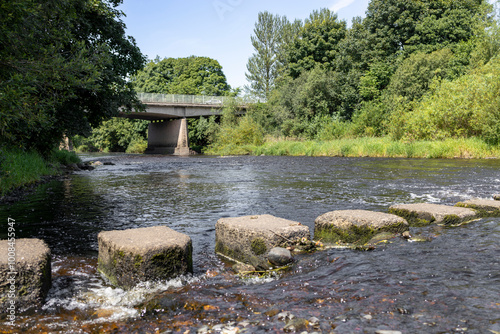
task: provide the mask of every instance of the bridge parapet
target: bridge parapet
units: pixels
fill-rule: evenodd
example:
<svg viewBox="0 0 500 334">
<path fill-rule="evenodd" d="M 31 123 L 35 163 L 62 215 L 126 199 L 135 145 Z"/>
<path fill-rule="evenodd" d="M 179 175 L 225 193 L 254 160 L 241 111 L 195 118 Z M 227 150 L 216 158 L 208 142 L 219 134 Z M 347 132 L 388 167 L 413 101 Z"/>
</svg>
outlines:
<svg viewBox="0 0 500 334">
<path fill-rule="evenodd" d="M 181 104 L 195 104 L 199 105 L 201 104 L 208 105 L 221 106 L 230 103 L 234 102 L 238 105 L 247 105 L 251 103 L 264 102 L 264 101 L 258 98 L 250 97 L 239 97 L 217 96 L 193 95 L 167 94 L 143 93 L 137 93 L 138 98 L 144 103 L 158 103 Z"/>
</svg>

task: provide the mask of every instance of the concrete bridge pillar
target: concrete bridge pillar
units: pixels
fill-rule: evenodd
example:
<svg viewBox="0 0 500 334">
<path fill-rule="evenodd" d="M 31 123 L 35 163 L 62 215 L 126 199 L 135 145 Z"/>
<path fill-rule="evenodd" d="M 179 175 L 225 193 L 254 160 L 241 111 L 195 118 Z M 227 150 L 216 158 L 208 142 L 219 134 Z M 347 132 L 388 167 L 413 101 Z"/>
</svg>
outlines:
<svg viewBox="0 0 500 334">
<path fill-rule="evenodd" d="M 157 123 L 150 123 L 148 129 L 148 147 L 145 153 L 156 154 L 189 155 L 189 147 L 187 123 L 186 117 L 185 118 Z"/>
</svg>

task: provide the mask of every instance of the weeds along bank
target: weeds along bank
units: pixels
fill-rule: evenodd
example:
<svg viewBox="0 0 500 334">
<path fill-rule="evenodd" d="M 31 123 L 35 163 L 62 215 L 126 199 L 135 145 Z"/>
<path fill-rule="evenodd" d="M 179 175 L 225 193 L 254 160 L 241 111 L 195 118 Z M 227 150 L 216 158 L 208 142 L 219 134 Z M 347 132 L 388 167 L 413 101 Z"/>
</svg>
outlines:
<svg viewBox="0 0 500 334">
<path fill-rule="evenodd" d="M 351 139 L 337 139 L 328 141 L 292 140 L 269 138 L 261 144 L 238 144 L 214 145 L 205 150 L 205 154 L 216 155 L 264 155 L 287 156 L 328 156 L 351 157 L 376 157 L 399 158 L 449 158 L 500 158 L 500 146 L 490 145 L 477 138 L 461 139 L 448 139 L 440 141 L 418 141 L 408 142 L 393 140 L 388 137 L 365 137 Z"/>
<path fill-rule="evenodd" d="M 48 176 L 56 175 L 62 172 L 62 165 L 67 165 L 71 163 L 77 163 L 81 161 L 75 153 L 62 150 L 53 150 L 46 159 L 41 155 L 33 151 L 26 151 L 15 149 L 2 149 L 0 156 L 0 198 L 9 192 L 17 188 L 35 183 L 41 181 L 43 177 Z"/>
</svg>

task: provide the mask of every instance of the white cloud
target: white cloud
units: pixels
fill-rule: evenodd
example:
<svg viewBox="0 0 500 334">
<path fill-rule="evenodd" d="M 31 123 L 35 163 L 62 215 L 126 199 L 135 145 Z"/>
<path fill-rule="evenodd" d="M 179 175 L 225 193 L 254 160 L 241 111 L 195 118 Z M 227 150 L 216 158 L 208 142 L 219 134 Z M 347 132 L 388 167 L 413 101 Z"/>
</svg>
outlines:
<svg viewBox="0 0 500 334">
<path fill-rule="evenodd" d="M 354 3 L 357 0 L 337 0 L 335 4 L 330 7 L 330 10 L 336 13 L 337 12 L 342 9 L 347 7 Z"/>
</svg>

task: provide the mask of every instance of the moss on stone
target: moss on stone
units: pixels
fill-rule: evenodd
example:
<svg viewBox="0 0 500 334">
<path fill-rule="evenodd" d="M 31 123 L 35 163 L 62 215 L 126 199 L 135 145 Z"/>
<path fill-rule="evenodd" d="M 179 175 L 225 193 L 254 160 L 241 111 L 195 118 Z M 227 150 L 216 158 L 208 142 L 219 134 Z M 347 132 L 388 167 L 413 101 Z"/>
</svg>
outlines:
<svg viewBox="0 0 500 334">
<path fill-rule="evenodd" d="M 463 219 L 456 215 L 448 215 L 444 217 L 441 223 L 441 224 L 446 225 L 457 225 L 463 222 Z"/>
<path fill-rule="evenodd" d="M 380 233 L 384 233 L 399 234 L 408 229 L 407 225 L 403 223 L 399 223 L 392 226 L 379 229 L 375 229 L 368 227 L 360 227 L 353 225 L 347 229 L 343 229 L 330 225 L 323 226 L 316 229 L 314 239 L 329 243 L 338 243 L 336 242 L 358 245 L 362 245 L 368 243 L 376 235 Z"/>
<path fill-rule="evenodd" d="M 336 243 L 338 242 L 356 244 L 363 244 L 369 241 L 375 234 L 375 230 L 367 228 L 362 228 L 355 226 L 350 226 L 347 230 L 338 228 L 334 226 L 328 225 L 316 229 L 314 239 L 316 240 L 320 240 L 327 243 Z"/>
<path fill-rule="evenodd" d="M 267 264 L 265 259 L 258 257 L 263 254 L 268 250 L 264 242 L 264 247 L 265 248 L 264 253 L 258 255 L 254 255 L 243 252 L 240 248 L 235 249 L 227 248 L 221 241 L 216 241 L 216 245 L 215 249 L 216 253 L 218 253 L 230 259 L 244 263 L 249 264 L 256 268 L 260 270 L 267 270 L 268 268 Z M 253 240 L 259 240 L 265 242 L 259 238 Z M 259 244 L 259 242 L 256 243 Z"/>
<path fill-rule="evenodd" d="M 217 241 L 216 244 L 215 251 L 228 257 L 236 260 L 244 262 L 245 257 L 246 257 L 244 253 L 239 249 L 232 249 L 225 246 L 223 242 Z"/>
<path fill-rule="evenodd" d="M 18 296 L 24 296 L 28 294 L 29 292 L 29 288 L 27 286 L 23 285 L 18 289 L 17 295 L 18 293 Z"/>
<path fill-rule="evenodd" d="M 143 261 L 143 259 L 141 255 L 136 255 L 134 259 L 135 261 L 134 260 L 134 265 L 136 268 L 140 268 L 141 265 Z"/>
<path fill-rule="evenodd" d="M 476 211 L 479 218 L 480 217 L 500 217 L 500 211 L 498 208 L 478 205 L 460 202 L 455 205 L 456 207 L 460 207 L 472 209 Z"/>
<path fill-rule="evenodd" d="M 389 240 L 394 238 L 395 236 L 395 234 L 390 232 L 383 232 L 375 235 L 369 240 L 368 244 L 370 245 L 374 245 L 386 242 Z"/>
<path fill-rule="evenodd" d="M 433 216 L 425 217 L 425 218 L 421 216 L 416 212 L 407 210 L 408 209 L 400 209 L 390 208 L 389 211 L 390 214 L 394 214 L 403 218 L 407 221 L 410 226 L 415 227 L 421 227 L 426 226 L 430 224 L 436 220 Z"/>
<path fill-rule="evenodd" d="M 267 248 L 266 244 L 264 240 L 260 238 L 256 238 L 251 241 L 251 249 L 254 254 L 258 256 L 261 255 L 265 254 L 267 252 Z"/>
</svg>

